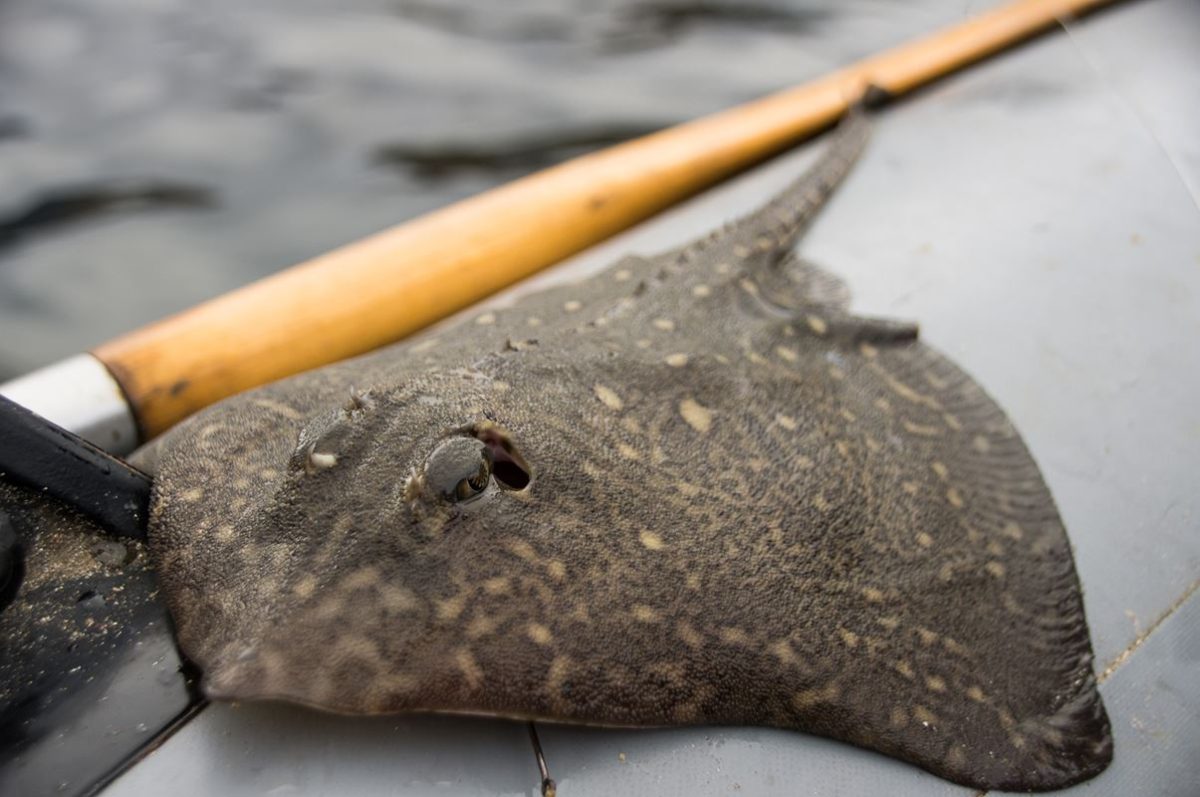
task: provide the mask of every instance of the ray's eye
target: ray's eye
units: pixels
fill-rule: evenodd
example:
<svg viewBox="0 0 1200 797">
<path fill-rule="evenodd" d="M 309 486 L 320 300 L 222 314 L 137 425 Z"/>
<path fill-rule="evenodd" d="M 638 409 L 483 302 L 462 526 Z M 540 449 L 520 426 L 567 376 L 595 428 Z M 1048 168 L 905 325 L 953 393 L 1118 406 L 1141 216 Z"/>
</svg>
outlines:
<svg viewBox="0 0 1200 797">
<path fill-rule="evenodd" d="M 486 490 L 490 482 L 492 471 L 492 456 L 489 447 L 474 437 L 455 437 L 441 443 L 430 455 L 425 466 L 426 483 L 443 499 L 453 502 L 462 502 L 478 496 Z"/>
<path fill-rule="evenodd" d="M 480 463 L 478 471 L 474 477 L 468 477 L 459 481 L 455 488 L 456 498 L 460 501 L 468 499 L 484 491 L 488 485 L 491 473 L 489 465 L 485 457 Z"/>
</svg>

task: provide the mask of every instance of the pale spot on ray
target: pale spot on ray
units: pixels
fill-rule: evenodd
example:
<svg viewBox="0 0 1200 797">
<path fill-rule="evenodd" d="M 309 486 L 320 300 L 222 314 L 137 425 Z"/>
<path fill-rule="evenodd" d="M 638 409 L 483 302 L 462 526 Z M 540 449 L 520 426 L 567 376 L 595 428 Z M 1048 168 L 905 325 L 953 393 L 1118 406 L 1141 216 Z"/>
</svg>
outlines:
<svg viewBox="0 0 1200 797">
<path fill-rule="evenodd" d="M 676 487 L 680 493 L 688 497 L 696 497 L 701 493 L 701 489 L 696 485 L 686 482 L 677 482 Z"/>
<path fill-rule="evenodd" d="M 598 399 L 607 407 L 615 411 L 620 411 L 624 405 L 622 400 L 616 392 L 607 386 L 598 383 L 594 385 L 593 390 Z"/>
<path fill-rule="evenodd" d="M 653 319 L 653 327 L 662 331 L 673 331 L 675 328 L 675 324 L 672 320 L 663 318 Z"/>
<path fill-rule="evenodd" d="M 911 665 L 905 660 L 898 660 L 893 665 L 894 669 L 905 678 L 911 680 L 916 676 Z"/>
<path fill-rule="evenodd" d="M 713 357 L 717 360 L 716 361 L 724 365 L 729 365 L 730 361 L 727 357 L 721 354 L 718 354 Z"/>
<path fill-rule="evenodd" d="M 692 428 L 701 433 L 708 432 L 712 424 L 712 412 L 691 398 L 686 398 L 679 405 L 679 412 L 684 419 Z"/>
<path fill-rule="evenodd" d="M 845 408 L 839 409 L 839 415 L 848 422 L 853 423 L 857 421 L 857 416 L 852 412 Z"/>
<path fill-rule="evenodd" d="M 991 446 L 990 442 L 984 435 L 976 435 L 972 441 L 972 446 L 978 453 L 989 453 Z"/>
<path fill-rule="evenodd" d="M 788 640 L 780 640 L 769 645 L 768 652 L 775 656 L 781 664 L 786 665 L 794 664 L 798 659 Z"/>
<path fill-rule="evenodd" d="M 571 668 L 571 662 L 570 658 L 564 655 L 556 655 L 552 661 L 547 674 L 546 685 L 547 689 L 551 695 L 557 696 L 561 689 Z"/>
<path fill-rule="evenodd" d="M 951 637 L 946 636 L 942 638 L 942 642 L 946 649 L 957 655 L 966 656 L 968 652 L 964 646 Z"/>
<path fill-rule="evenodd" d="M 583 306 L 582 302 L 575 300 L 569 300 L 563 304 L 563 310 L 567 312 L 575 312 L 580 310 Z"/>
<path fill-rule="evenodd" d="M 862 342 L 859 348 L 862 355 L 868 358 L 875 358 L 878 354 L 878 349 L 867 342 Z"/>
<path fill-rule="evenodd" d="M 632 276 L 632 272 L 628 269 L 619 269 L 614 274 L 614 279 L 617 281 L 628 281 Z"/>
<path fill-rule="evenodd" d="M 380 578 L 380 574 L 377 568 L 371 566 L 367 566 L 352 573 L 343 579 L 339 585 L 341 589 L 349 591 L 374 587 Z"/>
<path fill-rule="evenodd" d="M 543 625 L 535 622 L 528 625 L 526 629 L 527 636 L 535 643 L 544 646 L 550 644 L 553 638 L 550 629 Z"/>
<path fill-rule="evenodd" d="M 797 430 L 798 426 L 797 420 L 790 416 L 781 414 L 777 414 L 774 419 L 780 426 L 789 431 L 793 431 Z"/>
<path fill-rule="evenodd" d="M 687 622 L 680 622 L 677 627 L 677 633 L 680 638 L 685 644 L 694 649 L 699 648 L 703 643 L 703 636 Z"/>
<path fill-rule="evenodd" d="M 945 481 L 948 477 L 949 471 L 946 465 L 939 461 L 932 462 L 930 467 L 941 480 Z"/>
<path fill-rule="evenodd" d="M 722 275 L 729 275 L 732 271 L 732 267 L 730 263 L 726 262 L 719 262 L 714 267 L 715 272 Z"/>
<path fill-rule="evenodd" d="M 986 701 L 986 694 L 977 686 L 972 686 L 967 688 L 966 692 L 966 696 L 973 701 L 982 703 Z"/>
<path fill-rule="evenodd" d="M 1005 577 L 1006 570 L 1003 564 L 997 561 L 990 561 L 985 564 L 984 568 L 987 573 L 997 579 Z"/>
<path fill-rule="evenodd" d="M 934 541 L 932 537 L 927 532 L 919 532 L 916 536 L 916 541 L 921 547 L 928 548 L 932 546 Z"/>
<path fill-rule="evenodd" d="M 631 416 L 622 417 L 621 423 L 622 427 L 628 432 L 636 435 L 641 434 L 642 430 L 641 426 L 637 419 Z"/>
<path fill-rule="evenodd" d="M 871 587 L 866 587 L 862 589 L 863 596 L 868 602 L 875 603 L 881 603 L 884 599 L 884 593 L 879 589 Z"/>
<path fill-rule="evenodd" d="M 957 508 L 962 508 L 964 505 L 964 501 L 960 494 L 956 488 L 951 487 L 947 490 L 946 497 L 948 502 L 953 506 Z"/>
<path fill-rule="evenodd" d="M 643 604 L 636 604 L 631 608 L 631 613 L 635 620 L 645 623 L 655 623 L 659 621 L 660 617 L 658 612 L 650 606 Z"/>
<path fill-rule="evenodd" d="M 922 643 L 927 646 L 934 644 L 938 638 L 938 634 L 928 629 L 921 627 L 917 627 L 916 631 Z"/>
<path fill-rule="evenodd" d="M 438 619 L 448 621 L 454 620 L 458 618 L 465 607 L 468 596 L 466 593 L 461 593 L 445 600 L 435 601 L 435 613 Z"/>
<path fill-rule="evenodd" d="M 839 454 L 844 458 L 849 459 L 851 455 L 850 447 L 847 441 L 838 439 L 835 443 L 835 448 Z"/>
<path fill-rule="evenodd" d="M 474 320 L 477 325 L 493 325 L 496 321 L 496 315 L 492 312 L 487 312 L 480 315 Z"/>
<path fill-rule="evenodd" d="M 517 540 L 511 540 L 505 543 L 505 547 L 515 555 L 524 560 L 531 563 L 535 563 L 539 560 L 537 552 L 531 544 L 525 540 Z"/>
<path fill-rule="evenodd" d="M 958 417 L 948 412 L 943 414 L 943 420 L 949 428 L 955 431 L 961 431 L 963 427 Z"/>
<path fill-rule="evenodd" d="M 930 437 L 939 436 L 941 432 L 936 426 L 917 423 L 907 419 L 903 419 L 901 423 L 905 430 L 912 434 L 925 437 Z"/>
<path fill-rule="evenodd" d="M 749 645 L 751 641 L 748 635 L 744 629 L 736 627 L 723 627 L 718 630 L 718 636 L 721 641 L 727 644 L 734 645 L 745 646 Z"/>
<path fill-rule="evenodd" d="M 759 288 L 757 284 L 748 278 L 744 278 L 738 282 L 741 288 L 750 295 L 757 296 L 759 292 Z"/>
<path fill-rule="evenodd" d="M 403 613 L 416 610 L 423 606 L 421 602 L 411 590 L 401 585 L 385 582 L 378 585 L 377 590 L 377 596 L 386 610 L 393 613 Z"/>
<path fill-rule="evenodd" d="M 898 618 L 894 616 L 885 616 L 876 618 L 877 624 L 889 631 L 893 631 L 898 628 L 900 622 Z"/>
<path fill-rule="evenodd" d="M 925 680 L 927 688 L 931 691 L 940 693 L 946 691 L 946 685 L 944 680 L 938 676 L 927 676 Z"/>
<path fill-rule="evenodd" d="M 675 367 L 682 367 L 688 364 L 688 355 L 684 353 L 674 353 L 669 355 L 665 358 L 665 362 L 669 365 Z"/>
<path fill-rule="evenodd" d="M 894 377 L 876 361 L 871 361 L 870 368 L 883 378 L 888 387 L 896 394 L 908 401 L 926 406 L 936 411 L 942 411 L 942 405 L 934 398 L 920 393 Z"/>
<path fill-rule="evenodd" d="M 485 615 L 481 615 L 472 619 L 468 625 L 466 631 L 468 638 L 473 639 L 478 639 L 491 633 L 495 630 L 498 624 L 495 619 Z"/>
<path fill-rule="evenodd" d="M 466 681 L 468 687 L 473 690 L 479 688 L 483 680 L 483 672 L 476 661 L 470 650 L 464 648 L 460 648 L 455 655 L 455 663 Z"/>
<path fill-rule="evenodd" d="M 664 542 L 659 535 L 651 531 L 643 530 L 639 536 L 641 544 L 647 549 L 656 551 L 665 548 Z"/>
<path fill-rule="evenodd" d="M 1016 541 L 1023 539 L 1023 531 L 1017 523 L 1009 521 L 1004 527 L 1001 533 L 1005 536 Z"/>
<path fill-rule="evenodd" d="M 1004 546 L 998 541 L 992 540 L 987 543 L 986 549 L 989 554 L 996 557 L 1002 557 L 1005 555 Z"/>
<path fill-rule="evenodd" d="M 303 574 L 297 580 L 293 588 L 293 593 L 298 597 L 302 599 L 307 599 L 313 594 L 317 585 L 317 581 L 316 577 L 310 574 Z"/>
<path fill-rule="evenodd" d="M 800 710 L 807 709 L 819 704 L 831 702 L 837 700 L 841 693 L 839 688 L 835 683 L 831 682 L 822 687 L 800 691 L 795 694 L 792 699 L 793 706 Z"/>
<path fill-rule="evenodd" d="M 838 631 L 840 637 L 843 643 L 850 648 L 856 648 L 859 642 L 859 639 L 858 635 L 851 631 L 844 628 L 839 628 Z"/>
<path fill-rule="evenodd" d="M 891 710 L 889 722 L 892 727 L 898 729 L 904 729 L 908 724 L 908 715 L 904 708 L 899 705 L 895 705 Z"/>
<path fill-rule="evenodd" d="M 745 259 L 752 253 L 751 249 L 743 245 L 734 245 L 733 252 L 734 256 L 740 259 Z"/>
<path fill-rule="evenodd" d="M 541 325 L 542 321 L 539 317 L 535 316 L 531 316 L 526 319 L 526 324 L 531 327 L 536 327 Z"/>
<path fill-rule="evenodd" d="M 633 447 L 625 443 L 619 443 L 617 446 L 618 451 L 621 456 L 627 459 L 636 461 L 636 460 L 640 459 L 640 453 Z"/>
<path fill-rule="evenodd" d="M 799 356 L 795 349 L 783 346 L 777 346 L 775 350 L 778 356 L 790 363 L 798 362 Z"/>
<path fill-rule="evenodd" d="M 828 372 L 831 378 L 838 381 L 843 380 L 846 376 L 844 371 L 839 367 L 835 365 L 829 365 Z"/>
<path fill-rule="evenodd" d="M 821 512 L 824 513 L 828 512 L 832 507 L 832 506 L 824 496 L 818 492 L 811 500 L 813 506 Z"/>
<path fill-rule="evenodd" d="M 925 372 L 924 377 L 929 384 L 937 390 L 944 390 L 949 386 L 949 382 L 929 372 Z"/>
<path fill-rule="evenodd" d="M 763 365 L 767 364 L 767 360 L 755 351 L 751 350 L 746 353 L 748 358 L 753 364 Z"/>
<path fill-rule="evenodd" d="M 935 725 L 938 721 L 935 715 L 926 708 L 920 705 L 915 705 L 912 711 L 914 719 L 926 726 Z"/>
<path fill-rule="evenodd" d="M 685 584 L 687 588 L 694 591 L 700 589 L 702 583 L 699 575 L 695 573 L 688 573 L 685 579 Z"/>
<path fill-rule="evenodd" d="M 636 347 L 640 349 L 648 349 L 651 345 L 651 341 L 647 339 L 639 339 L 635 344 Z"/>
<path fill-rule="evenodd" d="M 698 284 L 692 288 L 692 293 L 695 297 L 700 298 L 708 297 L 711 293 L 711 288 L 705 284 Z"/>
<path fill-rule="evenodd" d="M 196 503 L 203 499 L 204 495 L 204 490 L 199 487 L 193 487 L 182 492 L 178 498 L 185 503 Z"/>
<path fill-rule="evenodd" d="M 755 244 L 758 249 L 763 252 L 770 251 L 774 246 L 774 242 L 768 237 L 764 236 L 760 236 L 755 239 Z"/>
<path fill-rule="evenodd" d="M 886 398 L 880 397 L 874 400 L 874 406 L 886 414 L 890 415 L 893 411 L 891 403 Z"/>
<path fill-rule="evenodd" d="M 806 315 L 805 321 L 810 330 L 816 334 L 822 336 L 826 334 L 828 330 L 827 322 L 823 319 L 817 316 L 811 315 Z"/>
</svg>

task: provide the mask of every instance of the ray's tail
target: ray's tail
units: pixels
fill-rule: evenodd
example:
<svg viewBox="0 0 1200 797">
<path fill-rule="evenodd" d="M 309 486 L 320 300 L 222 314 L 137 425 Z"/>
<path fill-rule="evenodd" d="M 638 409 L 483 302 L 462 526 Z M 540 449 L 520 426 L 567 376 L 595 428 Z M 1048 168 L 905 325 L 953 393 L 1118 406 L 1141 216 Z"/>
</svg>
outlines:
<svg viewBox="0 0 1200 797">
<path fill-rule="evenodd" d="M 843 118 L 834 130 L 832 140 L 817 162 L 794 182 L 758 210 L 740 220 L 734 226 L 734 233 L 738 238 L 752 242 L 766 240 L 772 243 L 768 252 L 776 255 L 775 259 L 792 249 L 836 189 L 847 176 L 863 151 L 869 136 L 870 126 L 865 101 L 860 101 Z"/>
</svg>

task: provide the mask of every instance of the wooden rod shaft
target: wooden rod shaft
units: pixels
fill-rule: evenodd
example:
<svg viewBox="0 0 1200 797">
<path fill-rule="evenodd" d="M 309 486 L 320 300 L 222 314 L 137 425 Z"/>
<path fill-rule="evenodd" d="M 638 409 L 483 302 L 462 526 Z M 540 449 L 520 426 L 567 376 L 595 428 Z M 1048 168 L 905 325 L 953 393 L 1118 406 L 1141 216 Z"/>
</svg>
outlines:
<svg viewBox="0 0 1200 797">
<path fill-rule="evenodd" d="M 831 124 L 870 84 L 897 96 L 1036 34 L 1063 19 L 1106 4 L 1112 0 L 1018 0 L 800 86 L 550 168 L 366 238 L 101 345 L 92 353 L 112 371 L 128 398 L 145 440 L 154 436 L 195 411 L 237 392 L 370 350 L 399 339 L 610 236 Z"/>
</svg>

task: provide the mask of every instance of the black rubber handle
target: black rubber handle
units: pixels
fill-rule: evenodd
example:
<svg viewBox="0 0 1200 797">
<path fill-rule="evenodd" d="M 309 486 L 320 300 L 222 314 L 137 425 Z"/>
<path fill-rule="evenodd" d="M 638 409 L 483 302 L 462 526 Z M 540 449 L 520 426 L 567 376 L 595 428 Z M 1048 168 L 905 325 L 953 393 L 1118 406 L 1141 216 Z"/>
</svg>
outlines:
<svg viewBox="0 0 1200 797">
<path fill-rule="evenodd" d="M 148 475 L 5 397 L 0 396 L 0 479 L 37 490 L 70 506 L 94 520 L 107 531 L 117 536 L 145 539 L 151 483 Z"/>
</svg>

